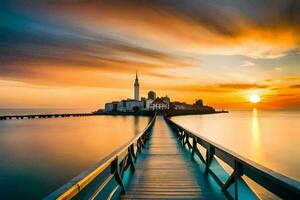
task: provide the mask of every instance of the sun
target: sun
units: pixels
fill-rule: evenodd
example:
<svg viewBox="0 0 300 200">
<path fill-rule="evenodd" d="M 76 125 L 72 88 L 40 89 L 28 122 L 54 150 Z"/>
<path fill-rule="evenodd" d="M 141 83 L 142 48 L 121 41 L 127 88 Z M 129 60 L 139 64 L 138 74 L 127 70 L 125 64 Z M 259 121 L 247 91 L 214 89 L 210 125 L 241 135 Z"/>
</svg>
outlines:
<svg viewBox="0 0 300 200">
<path fill-rule="evenodd" d="M 251 103 L 259 103 L 260 101 L 260 96 L 255 94 L 251 95 L 249 99 Z"/>
</svg>

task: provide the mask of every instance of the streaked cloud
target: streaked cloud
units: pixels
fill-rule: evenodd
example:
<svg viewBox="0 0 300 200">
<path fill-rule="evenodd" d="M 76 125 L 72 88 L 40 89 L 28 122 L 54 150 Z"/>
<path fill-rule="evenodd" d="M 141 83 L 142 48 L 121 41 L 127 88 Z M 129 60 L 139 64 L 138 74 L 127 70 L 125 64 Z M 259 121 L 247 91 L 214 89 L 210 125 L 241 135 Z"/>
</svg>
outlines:
<svg viewBox="0 0 300 200">
<path fill-rule="evenodd" d="M 275 67 L 277 68 L 273 68 L 278 72 L 281 72 L 282 70 L 282 68 L 280 67 Z"/>
<path fill-rule="evenodd" d="M 219 84 L 218 86 L 222 88 L 240 89 L 253 89 L 257 88 L 259 89 L 271 87 L 268 85 L 255 84 L 243 83 L 225 83 L 223 84 Z"/>
<path fill-rule="evenodd" d="M 255 66 L 256 64 L 250 61 L 245 61 L 239 66 L 244 67 Z"/>
<path fill-rule="evenodd" d="M 243 90 L 254 89 L 262 89 L 271 88 L 271 86 L 269 85 L 258 84 L 242 83 L 221 83 L 217 84 L 209 84 L 203 85 L 199 84 L 191 85 L 182 85 L 166 86 L 162 86 L 163 89 L 170 90 L 188 91 L 199 92 L 213 92 L 211 93 L 220 92 L 234 92 Z"/>
<path fill-rule="evenodd" d="M 39 1 L 35 0 L 23 1 L 14 0 L 3 2 L 0 11 L 0 80 L 12 81 L 6 85 L 0 85 L 1 89 L 13 88 L 47 87 L 60 88 L 92 88 L 96 94 L 96 89 L 122 89 L 126 95 L 130 94 L 131 79 L 136 70 L 144 77 L 144 88 L 157 88 L 165 93 L 171 92 L 174 96 L 181 92 L 191 92 L 194 96 L 203 93 L 213 100 L 212 94 L 223 96 L 226 102 L 241 101 L 235 94 L 244 95 L 246 91 L 258 90 L 270 95 L 275 95 L 274 91 L 292 95 L 289 90 L 298 85 L 300 70 L 299 66 L 300 30 L 300 0 L 274 0 L 270 1 L 256 0 L 248 1 L 214 0 L 210 1 L 196 0 L 173 0 L 172 3 L 163 0 L 149 1 L 122 0 L 98 1 Z M 110 98 L 119 98 L 117 93 Z M 232 92 L 233 96 L 225 96 Z"/>
<path fill-rule="evenodd" d="M 290 88 L 300 88 L 300 84 L 294 84 L 296 85 L 291 85 Z"/>
</svg>

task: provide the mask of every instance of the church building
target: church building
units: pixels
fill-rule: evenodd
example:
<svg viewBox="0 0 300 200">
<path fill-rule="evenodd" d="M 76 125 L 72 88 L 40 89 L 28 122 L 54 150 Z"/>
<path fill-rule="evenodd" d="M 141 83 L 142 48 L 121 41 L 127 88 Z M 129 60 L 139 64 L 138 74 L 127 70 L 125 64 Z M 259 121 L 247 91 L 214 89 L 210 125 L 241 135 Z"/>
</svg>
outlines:
<svg viewBox="0 0 300 200">
<path fill-rule="evenodd" d="M 108 112 L 116 111 L 121 112 L 133 112 L 140 111 L 145 109 L 145 104 L 144 102 L 140 100 L 139 91 L 139 82 L 137 73 L 136 73 L 134 85 L 134 99 L 131 99 L 129 98 L 125 100 L 110 102 L 112 103 L 106 103 L 105 106 L 105 111 Z"/>
</svg>

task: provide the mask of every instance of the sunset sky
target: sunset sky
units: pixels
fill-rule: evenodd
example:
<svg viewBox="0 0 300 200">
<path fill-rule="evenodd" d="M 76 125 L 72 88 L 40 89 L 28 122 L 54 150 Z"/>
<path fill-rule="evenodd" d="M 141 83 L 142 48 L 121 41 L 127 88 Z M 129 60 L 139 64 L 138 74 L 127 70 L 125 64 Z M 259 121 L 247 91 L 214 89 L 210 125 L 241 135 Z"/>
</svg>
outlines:
<svg viewBox="0 0 300 200">
<path fill-rule="evenodd" d="M 243 0 L 239 1 L 227 0 L 155 0 L 65 1 L 51 0 L 42 2 L 32 0 L 30 1 L 9 1 L 9 3 L 1 3 L 0 12 L 0 108 L 86 108 L 94 110 L 104 106 L 105 102 L 133 97 L 133 87 L 135 71 L 139 73 L 141 92 L 142 96 L 146 96 L 148 90 L 155 90 L 159 96 L 169 95 L 172 100 L 192 102 L 197 98 L 202 98 L 205 103 L 220 109 L 248 109 L 253 106 L 249 101 L 249 96 L 256 94 L 262 98 L 258 106 L 267 109 L 281 109 L 300 108 L 300 0 Z"/>
</svg>

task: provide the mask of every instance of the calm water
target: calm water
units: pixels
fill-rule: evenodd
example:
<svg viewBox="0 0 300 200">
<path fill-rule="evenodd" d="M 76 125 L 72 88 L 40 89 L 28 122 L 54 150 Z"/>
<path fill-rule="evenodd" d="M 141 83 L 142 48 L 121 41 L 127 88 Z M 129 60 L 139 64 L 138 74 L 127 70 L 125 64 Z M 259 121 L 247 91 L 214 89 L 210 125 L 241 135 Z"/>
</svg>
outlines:
<svg viewBox="0 0 300 200">
<path fill-rule="evenodd" d="M 217 143 L 237 153 L 258 163 L 299 181 L 300 181 L 300 153 L 299 149 L 300 143 L 300 111 L 261 111 L 256 109 L 252 111 L 232 111 L 227 114 L 201 115 L 185 116 L 173 117 L 172 119 L 184 127 Z"/>
<path fill-rule="evenodd" d="M 132 138 L 147 125 L 149 118 L 145 117 L 113 116 L 96 116 L 90 117 L 41 119 L 27 120 L 14 120 L 0 121 L 0 199 L 40 199 L 53 191 L 95 163 Z M 181 116 L 171 118 L 185 127 L 215 142 L 267 167 L 300 181 L 300 153 L 299 149 L 300 141 L 300 112 L 292 111 L 254 111 L 232 111 L 227 114 Z M 0 114 L 25 114 L 27 110 L 4 110 L 0 110 Z M 63 110 L 30 110 L 30 113 L 55 113 Z"/>
<path fill-rule="evenodd" d="M 118 147 L 127 142 L 146 127 L 149 119 L 146 117 L 139 117 L 121 116 L 117 117 L 109 116 L 93 116 L 95 117 L 61 118 L 25 120 L 14 120 L 0 121 L 0 199 L 40 199 L 53 191 L 71 179 L 109 154 Z"/>
</svg>

